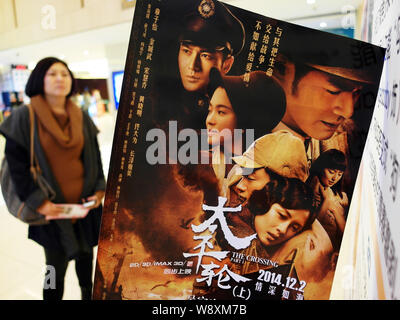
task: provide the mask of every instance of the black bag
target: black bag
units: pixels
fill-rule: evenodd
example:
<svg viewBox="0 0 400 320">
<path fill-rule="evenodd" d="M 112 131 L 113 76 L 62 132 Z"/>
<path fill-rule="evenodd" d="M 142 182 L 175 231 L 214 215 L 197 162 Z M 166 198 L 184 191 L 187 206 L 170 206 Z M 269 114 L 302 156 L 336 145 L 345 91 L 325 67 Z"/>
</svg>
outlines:
<svg viewBox="0 0 400 320">
<path fill-rule="evenodd" d="M 42 225 L 50 223 L 45 218 L 45 216 L 36 212 L 20 200 L 15 190 L 14 184 L 11 177 L 9 167 L 5 156 L 1 164 L 0 175 L 0 181 L 2 193 L 9 212 L 18 219 L 30 225 Z M 45 193 L 46 197 L 50 200 L 54 199 L 55 195 L 54 191 L 42 175 L 34 154 L 34 117 L 32 107 L 28 106 L 30 117 L 30 162 L 31 164 L 30 169 L 32 177 L 41 190 Z"/>
</svg>

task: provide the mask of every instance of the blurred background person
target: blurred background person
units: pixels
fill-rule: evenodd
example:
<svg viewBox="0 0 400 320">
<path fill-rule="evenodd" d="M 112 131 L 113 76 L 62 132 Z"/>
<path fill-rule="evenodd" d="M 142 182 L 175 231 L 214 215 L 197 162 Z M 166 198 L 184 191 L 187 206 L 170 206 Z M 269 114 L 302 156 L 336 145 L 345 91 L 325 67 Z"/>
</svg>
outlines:
<svg viewBox="0 0 400 320">
<path fill-rule="evenodd" d="M 71 100 L 74 88 L 74 78 L 66 63 L 56 58 L 49 57 L 40 60 L 29 77 L 25 92 L 32 99 L 30 104 L 35 116 L 35 154 L 43 175 L 57 194 L 52 202 L 47 199 L 41 190 L 34 182 L 30 174 L 29 131 L 30 125 L 28 108 L 24 106 L 17 109 L 1 124 L 0 131 L 6 138 L 5 156 L 10 168 L 11 177 L 16 187 L 16 191 L 21 200 L 42 215 L 55 217 L 63 211 L 56 203 L 68 203 L 75 204 L 93 200 L 94 204 L 89 207 L 90 211 L 85 218 L 76 220 L 66 219 L 57 219 L 41 226 L 29 226 L 28 237 L 44 247 L 46 264 L 54 267 L 56 272 L 56 288 L 43 289 L 43 300 L 62 300 L 64 289 L 64 278 L 69 261 L 75 259 L 76 271 L 81 289 L 83 299 L 91 299 L 93 262 L 93 247 L 97 245 L 100 228 L 105 182 L 97 137 L 98 130 L 86 112 L 82 112 Z"/>
<path fill-rule="evenodd" d="M 103 116 L 106 111 L 106 109 L 104 101 L 101 95 L 100 90 L 96 89 L 95 88 L 92 92 L 92 99 L 94 102 L 94 106 L 95 104 L 96 108 L 94 116 Z"/>
<path fill-rule="evenodd" d="M 92 104 L 92 95 L 90 93 L 88 88 L 85 88 L 84 92 L 83 93 L 83 98 L 82 109 L 87 112 L 89 112 L 89 110 Z"/>
</svg>

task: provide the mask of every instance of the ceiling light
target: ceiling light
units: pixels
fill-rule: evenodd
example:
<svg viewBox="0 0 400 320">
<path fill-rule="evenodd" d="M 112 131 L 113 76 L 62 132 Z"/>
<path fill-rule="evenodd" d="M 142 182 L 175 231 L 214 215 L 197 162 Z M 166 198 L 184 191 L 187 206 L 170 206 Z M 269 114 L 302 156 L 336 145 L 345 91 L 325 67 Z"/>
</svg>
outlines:
<svg viewBox="0 0 400 320">
<path fill-rule="evenodd" d="M 86 74 L 88 78 L 107 78 L 110 73 L 109 67 L 107 59 L 103 58 L 105 59 L 100 59 L 88 60 L 76 62 L 72 62 L 68 64 L 70 69 L 74 74 L 78 76 L 81 74 Z"/>
<path fill-rule="evenodd" d="M 327 27 L 327 23 L 325 22 L 321 22 L 320 25 L 321 28 L 326 28 Z"/>
<path fill-rule="evenodd" d="M 84 56 L 85 54 L 86 56 L 89 55 L 89 51 L 87 50 L 85 50 L 84 52 Z"/>
<path fill-rule="evenodd" d="M 307 0 L 307 4 L 314 4 L 316 1 L 317 0 Z"/>
</svg>

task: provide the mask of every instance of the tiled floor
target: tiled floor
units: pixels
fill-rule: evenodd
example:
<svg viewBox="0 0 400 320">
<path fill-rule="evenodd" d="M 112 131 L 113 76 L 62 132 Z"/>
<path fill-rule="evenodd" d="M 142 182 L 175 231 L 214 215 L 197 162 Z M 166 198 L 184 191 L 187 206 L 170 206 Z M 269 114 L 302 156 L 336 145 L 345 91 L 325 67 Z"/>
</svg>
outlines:
<svg viewBox="0 0 400 320">
<path fill-rule="evenodd" d="M 0 300 L 38 300 L 42 299 L 42 289 L 45 271 L 45 264 L 44 253 L 42 247 L 27 238 L 28 229 L 27 225 L 17 220 L 8 213 L 1 195 L 0 196 Z M 116 114 L 116 112 L 112 114 L 106 114 L 96 119 L 95 122 L 101 132 L 98 137 L 102 156 L 104 173 L 107 179 L 109 162 L 111 151 Z M 75 268 L 73 260 L 68 267 L 65 282 L 64 300 L 73 300 L 80 299 L 80 290 L 77 278 L 75 274 Z M 4 139 L 1 135 L 0 140 L 0 161 L 4 155 Z M 97 251 L 95 247 L 95 257 Z"/>
</svg>

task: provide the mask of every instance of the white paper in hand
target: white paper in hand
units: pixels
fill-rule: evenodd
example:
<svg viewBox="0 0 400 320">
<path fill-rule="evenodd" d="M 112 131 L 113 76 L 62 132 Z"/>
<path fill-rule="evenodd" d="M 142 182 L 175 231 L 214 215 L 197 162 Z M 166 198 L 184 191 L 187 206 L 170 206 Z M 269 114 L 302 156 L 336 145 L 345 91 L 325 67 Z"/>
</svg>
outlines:
<svg viewBox="0 0 400 320">
<path fill-rule="evenodd" d="M 57 204 L 57 206 L 63 208 L 63 213 L 60 214 L 56 216 L 48 216 L 47 215 L 46 220 L 62 219 L 80 219 L 85 217 L 89 211 L 89 209 L 85 208 L 83 205 L 79 204 Z"/>
</svg>

